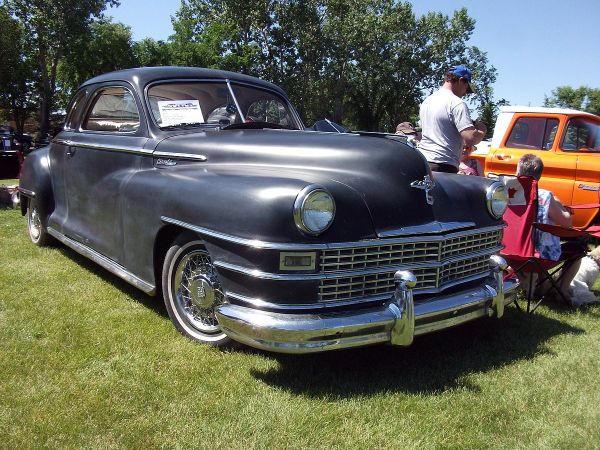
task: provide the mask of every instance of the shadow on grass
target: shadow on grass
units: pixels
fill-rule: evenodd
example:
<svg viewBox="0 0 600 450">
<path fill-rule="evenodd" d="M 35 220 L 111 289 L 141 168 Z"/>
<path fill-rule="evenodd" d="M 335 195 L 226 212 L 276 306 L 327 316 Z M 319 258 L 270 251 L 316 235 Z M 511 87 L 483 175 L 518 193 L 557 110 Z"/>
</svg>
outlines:
<svg viewBox="0 0 600 450">
<path fill-rule="evenodd" d="M 161 296 L 151 296 L 146 294 L 89 259 L 85 257 L 68 247 L 59 244 L 55 244 L 55 248 L 65 257 L 73 261 L 86 270 L 100 277 L 105 281 L 117 289 L 126 294 L 134 301 L 153 311 L 158 315 L 168 319 L 168 315 L 165 308 Z"/>
<path fill-rule="evenodd" d="M 543 345 L 551 338 L 560 334 L 584 332 L 563 322 L 537 314 L 529 315 L 521 313 L 511 306 L 501 320 L 494 319 L 477 321 L 452 329 L 416 338 L 412 346 L 404 348 L 387 346 L 379 346 L 302 356 L 294 355 L 269 355 L 279 361 L 279 367 L 265 371 L 253 370 L 252 375 L 266 384 L 282 388 L 297 394 L 318 397 L 336 397 L 343 398 L 389 391 L 412 393 L 434 393 L 460 387 L 476 391 L 478 387 L 469 383 L 465 378 L 467 374 L 490 371 L 521 360 L 526 360 L 551 352 Z"/>
<path fill-rule="evenodd" d="M 550 352 L 544 345 L 548 340 L 562 334 L 580 334 L 584 331 L 557 320 L 538 314 L 519 313 L 514 306 L 507 308 L 504 319 L 479 320 L 449 330 L 418 337 L 411 347 L 378 346 L 308 355 L 288 355 L 263 352 L 242 345 L 234 351 L 256 354 L 275 360 L 279 363 L 277 368 L 267 370 L 251 369 L 251 375 L 265 383 L 294 393 L 313 397 L 346 398 L 383 392 L 434 393 L 456 388 L 462 388 L 477 391 L 479 387 L 469 383 L 465 377 L 470 374 L 494 370 L 521 360 L 528 360 Z M 67 247 L 57 246 L 60 252 L 83 268 L 97 275 L 139 303 L 163 317 L 168 318 L 163 302 L 159 298 L 148 296 L 90 260 Z"/>
</svg>

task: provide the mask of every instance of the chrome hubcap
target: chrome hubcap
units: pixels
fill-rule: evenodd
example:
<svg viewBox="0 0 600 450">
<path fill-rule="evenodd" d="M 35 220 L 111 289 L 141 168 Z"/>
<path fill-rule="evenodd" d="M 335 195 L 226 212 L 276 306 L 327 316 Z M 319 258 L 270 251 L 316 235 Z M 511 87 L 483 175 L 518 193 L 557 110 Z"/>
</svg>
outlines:
<svg viewBox="0 0 600 450">
<path fill-rule="evenodd" d="M 183 257 L 177 266 L 175 273 L 174 287 L 176 291 L 176 298 L 177 308 L 185 317 L 191 326 L 204 333 L 216 334 L 221 331 L 215 316 L 215 307 L 223 302 L 224 296 L 215 269 L 209 256 L 204 250 L 194 250 Z"/>
</svg>

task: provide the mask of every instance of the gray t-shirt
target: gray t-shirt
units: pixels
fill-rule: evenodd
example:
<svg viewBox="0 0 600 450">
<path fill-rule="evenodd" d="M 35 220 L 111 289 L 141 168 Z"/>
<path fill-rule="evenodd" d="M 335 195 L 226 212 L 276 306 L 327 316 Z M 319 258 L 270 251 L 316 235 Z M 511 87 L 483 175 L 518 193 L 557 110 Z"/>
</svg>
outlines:
<svg viewBox="0 0 600 450">
<path fill-rule="evenodd" d="M 449 164 L 458 168 L 463 145 L 463 140 L 460 132 L 474 125 L 470 116 L 468 108 L 463 100 L 448 89 L 442 88 L 425 99 L 420 108 L 420 119 L 422 130 L 422 138 L 418 148 L 429 162 Z"/>
</svg>

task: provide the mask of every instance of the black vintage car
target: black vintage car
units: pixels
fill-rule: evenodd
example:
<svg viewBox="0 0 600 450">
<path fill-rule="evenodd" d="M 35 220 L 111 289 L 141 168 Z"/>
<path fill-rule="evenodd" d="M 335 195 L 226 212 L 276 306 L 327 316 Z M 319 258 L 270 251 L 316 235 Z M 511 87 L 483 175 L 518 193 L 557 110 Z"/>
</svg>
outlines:
<svg viewBox="0 0 600 450">
<path fill-rule="evenodd" d="M 24 165 L 20 185 L 31 241 L 41 246 L 53 238 L 79 252 L 150 295 L 162 293 L 168 314 L 179 331 L 195 340 L 219 346 L 236 341 L 271 351 L 301 353 L 382 343 L 409 345 L 413 337 L 482 317 L 502 316 L 505 304 L 513 300 L 517 282 L 503 280 L 504 261 L 499 256 L 506 196 L 503 185 L 483 178 L 431 173 L 419 152 L 394 135 L 306 131 L 297 113 L 280 87 L 251 77 L 222 71 L 193 68 L 162 67 L 125 70 L 96 77 L 83 84 L 72 99 L 64 128 L 47 147 L 30 154 Z"/>
<path fill-rule="evenodd" d="M 18 178 L 23 158 L 22 146 L 17 139 L 13 130 L 9 127 L 0 127 L 0 178 Z"/>
</svg>

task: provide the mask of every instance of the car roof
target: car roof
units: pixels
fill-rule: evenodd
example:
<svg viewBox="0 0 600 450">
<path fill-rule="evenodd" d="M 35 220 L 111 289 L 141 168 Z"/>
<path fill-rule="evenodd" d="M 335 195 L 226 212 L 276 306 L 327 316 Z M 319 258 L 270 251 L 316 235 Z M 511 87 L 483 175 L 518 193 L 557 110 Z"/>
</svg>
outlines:
<svg viewBox="0 0 600 450">
<path fill-rule="evenodd" d="M 133 68 L 106 73 L 90 79 L 83 83 L 81 87 L 93 84 L 115 81 L 124 81 L 142 88 L 150 83 L 166 79 L 204 79 L 208 78 L 223 79 L 250 83 L 274 90 L 284 95 L 286 94 L 280 87 L 272 83 L 247 75 L 223 70 L 192 67 L 168 66 L 162 66 L 158 67 L 149 67 Z"/>
<path fill-rule="evenodd" d="M 586 115 L 594 117 L 599 117 L 595 115 L 587 112 L 574 109 L 564 108 L 538 107 L 522 106 L 518 105 L 510 106 L 500 106 L 500 112 L 507 113 L 532 113 L 555 114 L 582 115 Z"/>
</svg>

